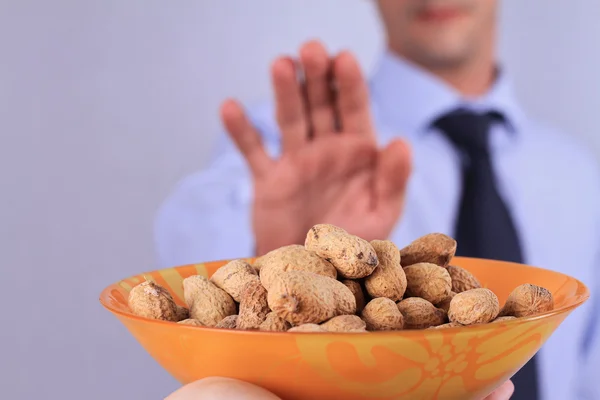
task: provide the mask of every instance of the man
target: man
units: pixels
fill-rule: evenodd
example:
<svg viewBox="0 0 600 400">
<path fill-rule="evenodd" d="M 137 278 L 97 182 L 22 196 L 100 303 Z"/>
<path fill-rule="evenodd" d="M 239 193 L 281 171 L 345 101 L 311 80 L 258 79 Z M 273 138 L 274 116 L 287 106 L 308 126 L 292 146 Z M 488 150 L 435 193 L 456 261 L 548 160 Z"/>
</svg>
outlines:
<svg viewBox="0 0 600 400">
<path fill-rule="evenodd" d="M 378 6 L 388 36 L 388 49 L 367 85 L 353 56 L 346 51 L 331 57 L 319 42 L 305 43 L 296 60 L 287 57 L 277 58 L 272 67 L 275 102 L 246 114 L 238 103 L 228 99 L 220 109 L 229 138 L 224 135 L 209 169 L 187 178 L 164 204 L 157 219 L 156 236 L 159 255 L 165 266 L 215 259 L 253 256 L 290 243 L 302 243 L 309 228 L 316 223 L 332 223 L 368 240 L 389 238 L 401 247 L 422 234 L 439 231 L 457 237 L 459 255 L 507 260 L 531 264 L 573 275 L 598 291 L 600 277 L 594 266 L 600 254 L 600 179 L 594 158 L 572 139 L 528 117 L 515 98 L 506 70 L 497 63 L 495 49 L 497 1 L 459 0 L 378 0 Z M 595 328 L 599 307 L 591 301 L 572 314 L 541 350 L 513 379 L 516 387 L 514 399 L 536 400 L 600 399 L 591 379 L 600 368 Z M 297 83 L 295 65 L 303 69 L 304 83 Z"/>
</svg>

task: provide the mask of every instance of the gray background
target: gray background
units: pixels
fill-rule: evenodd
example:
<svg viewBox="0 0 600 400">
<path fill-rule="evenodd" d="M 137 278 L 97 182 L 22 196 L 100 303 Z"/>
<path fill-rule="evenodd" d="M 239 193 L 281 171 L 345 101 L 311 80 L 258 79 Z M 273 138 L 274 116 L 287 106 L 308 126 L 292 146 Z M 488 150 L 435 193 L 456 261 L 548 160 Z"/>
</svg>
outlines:
<svg viewBox="0 0 600 400">
<path fill-rule="evenodd" d="M 9 399 L 51 399 L 162 398 L 177 385 L 136 343 L 119 323 L 97 303 L 98 293 L 111 281 L 155 267 L 151 227 L 156 209 L 179 178 L 201 167 L 220 127 L 216 112 L 220 100 L 231 94 L 248 103 L 270 96 L 267 71 L 269 61 L 280 52 L 293 52 L 306 38 L 321 37 L 333 51 L 347 46 L 356 52 L 368 72 L 382 44 L 380 28 L 369 0 L 270 0 L 174 1 L 138 0 L 52 1 L 4 0 L 0 2 L 0 302 L 0 397 Z M 600 141 L 596 122 L 600 104 L 600 53 L 598 49 L 600 3 L 596 0 L 555 1 L 530 0 L 503 2 L 501 52 L 515 78 L 521 98 L 532 113 L 588 141 L 600 154 Z"/>
</svg>

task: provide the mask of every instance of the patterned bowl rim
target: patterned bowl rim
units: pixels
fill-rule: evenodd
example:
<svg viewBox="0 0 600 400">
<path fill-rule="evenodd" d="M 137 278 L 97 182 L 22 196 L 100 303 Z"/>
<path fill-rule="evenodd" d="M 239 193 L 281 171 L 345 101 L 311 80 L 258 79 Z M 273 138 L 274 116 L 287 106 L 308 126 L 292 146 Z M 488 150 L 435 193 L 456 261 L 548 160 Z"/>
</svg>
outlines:
<svg viewBox="0 0 600 400">
<path fill-rule="evenodd" d="M 469 257 L 457 257 L 456 260 L 465 259 L 475 261 L 490 262 L 523 266 L 529 268 L 542 270 L 568 278 L 576 283 L 580 294 L 572 296 L 576 299 L 573 304 L 556 308 L 552 310 L 532 316 L 515 319 L 496 324 L 491 323 L 457 327 L 450 327 L 442 330 L 432 329 L 398 330 L 394 331 L 356 332 L 292 332 L 292 334 L 323 336 L 330 335 L 350 335 L 360 337 L 399 337 L 412 337 L 422 335 L 426 332 L 446 332 L 450 333 L 467 331 L 471 329 L 477 329 L 481 331 L 490 331 L 504 325 L 510 326 L 514 324 L 528 324 L 547 319 L 560 314 L 568 313 L 584 304 L 590 297 L 589 288 L 581 281 L 567 274 L 531 265 Z M 130 277 L 126 277 L 105 287 L 100 293 L 99 302 L 109 311 L 124 318 L 134 320 L 148 324 L 157 324 L 183 330 L 199 330 L 227 335 L 276 336 L 290 336 L 290 332 L 259 331 L 253 330 L 237 330 L 181 324 L 174 322 L 147 318 L 117 309 L 103 300 L 113 289 L 118 287 L 118 283 Z M 198 263 L 202 264 L 227 262 L 231 260 L 217 260 Z M 164 268 L 133 275 L 135 276 L 148 274 L 170 268 Z M 188 264 L 179 266 L 171 267 L 176 268 L 195 264 Z"/>
</svg>

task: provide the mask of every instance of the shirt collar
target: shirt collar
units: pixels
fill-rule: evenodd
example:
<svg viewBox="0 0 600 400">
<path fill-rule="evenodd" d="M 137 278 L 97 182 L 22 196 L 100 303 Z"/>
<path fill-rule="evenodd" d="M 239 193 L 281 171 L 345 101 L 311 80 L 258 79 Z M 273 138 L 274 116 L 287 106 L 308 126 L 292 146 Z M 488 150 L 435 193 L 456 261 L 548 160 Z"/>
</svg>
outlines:
<svg viewBox="0 0 600 400">
<path fill-rule="evenodd" d="M 511 133 L 518 134 L 524 117 L 522 110 L 516 99 L 511 83 L 510 78 L 504 69 L 500 69 L 497 80 L 486 94 L 476 99 L 467 99 L 440 79 L 427 71 L 386 50 L 380 58 L 370 81 L 370 88 L 377 110 L 387 123 L 395 129 L 408 130 L 408 134 L 416 134 L 426 132 L 431 123 L 438 117 L 459 107 L 463 107 L 480 111 L 486 111 L 495 110 L 503 114 Z"/>
</svg>

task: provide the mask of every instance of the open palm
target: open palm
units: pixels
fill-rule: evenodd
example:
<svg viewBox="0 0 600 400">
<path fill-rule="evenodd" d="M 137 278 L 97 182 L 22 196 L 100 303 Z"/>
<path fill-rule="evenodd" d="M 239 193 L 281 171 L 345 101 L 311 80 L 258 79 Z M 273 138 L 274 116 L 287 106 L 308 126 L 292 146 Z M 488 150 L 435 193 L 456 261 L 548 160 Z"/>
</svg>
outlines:
<svg viewBox="0 0 600 400">
<path fill-rule="evenodd" d="M 348 51 L 331 58 L 319 42 L 310 42 L 302 47 L 298 64 L 304 73 L 304 82 L 298 82 L 296 62 L 292 58 L 282 57 L 273 62 L 272 73 L 277 119 L 281 134 L 281 157 L 272 160 L 262 145 L 260 134 L 253 128 L 240 105 L 232 100 L 225 101 L 221 111 L 223 121 L 230 135 L 245 158 L 252 173 L 254 186 L 253 225 L 258 255 L 278 247 L 294 243 L 303 243 L 305 235 L 312 225 L 319 223 L 332 223 L 368 240 L 387 238 L 401 213 L 406 185 L 410 171 L 410 153 L 407 145 L 399 139 L 391 142 L 384 150 L 377 149 L 376 136 L 370 114 L 368 89 L 356 60 Z"/>
</svg>

